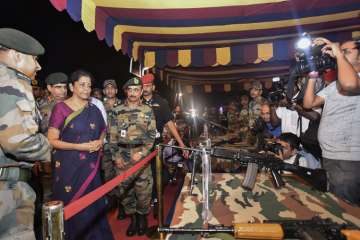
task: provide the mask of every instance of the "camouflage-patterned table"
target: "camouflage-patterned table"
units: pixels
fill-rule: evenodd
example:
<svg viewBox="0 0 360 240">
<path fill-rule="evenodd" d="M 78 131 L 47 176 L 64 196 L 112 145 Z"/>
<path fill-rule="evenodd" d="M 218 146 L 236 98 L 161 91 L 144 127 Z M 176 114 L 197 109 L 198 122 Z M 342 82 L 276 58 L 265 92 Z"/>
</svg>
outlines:
<svg viewBox="0 0 360 240">
<path fill-rule="evenodd" d="M 212 218 L 209 223 L 212 224 L 222 224 L 226 226 L 230 226 L 234 223 L 261 222 L 268 219 L 277 220 L 293 218 L 294 219 L 309 219 L 315 216 L 323 218 L 330 218 L 334 221 L 340 223 L 351 223 L 360 227 L 360 208 L 354 207 L 337 198 L 332 194 L 319 192 L 290 176 L 284 178 L 286 185 L 281 189 L 274 189 L 274 188 L 268 175 L 264 173 L 259 174 L 257 182 L 252 192 L 242 189 L 241 184 L 244 174 L 213 173 L 212 179 L 210 199 Z M 171 223 L 171 227 L 202 227 L 202 221 L 201 216 L 202 206 L 201 182 L 198 183 L 194 190 L 197 196 L 189 196 L 190 173 L 185 178 L 184 184 L 176 204 L 175 212 Z M 171 240 L 178 239 L 184 240 L 193 239 L 200 239 L 199 236 L 185 235 L 168 235 L 167 239 Z M 196 176 L 201 181 L 201 175 Z"/>
</svg>

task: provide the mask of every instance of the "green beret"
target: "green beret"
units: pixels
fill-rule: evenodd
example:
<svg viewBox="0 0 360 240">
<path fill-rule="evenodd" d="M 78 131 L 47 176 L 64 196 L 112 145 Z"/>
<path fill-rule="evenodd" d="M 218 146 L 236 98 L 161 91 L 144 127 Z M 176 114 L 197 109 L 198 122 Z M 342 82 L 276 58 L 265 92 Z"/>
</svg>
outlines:
<svg viewBox="0 0 360 240">
<path fill-rule="evenodd" d="M 45 80 L 46 84 L 49 85 L 61 84 L 62 83 L 67 84 L 68 82 L 68 76 L 64 73 L 60 72 L 56 72 L 48 75 Z"/>
<path fill-rule="evenodd" d="M 0 46 L 3 47 L 16 50 L 17 51 L 26 54 L 36 56 L 44 54 L 45 50 L 43 46 L 35 39 L 29 35 L 25 33 L 15 29 L 7 28 L 0 28 Z"/>
<path fill-rule="evenodd" d="M 142 86 L 141 80 L 139 79 L 140 78 L 134 77 L 130 79 L 123 85 L 123 89 L 125 89 L 130 86 Z"/>
</svg>

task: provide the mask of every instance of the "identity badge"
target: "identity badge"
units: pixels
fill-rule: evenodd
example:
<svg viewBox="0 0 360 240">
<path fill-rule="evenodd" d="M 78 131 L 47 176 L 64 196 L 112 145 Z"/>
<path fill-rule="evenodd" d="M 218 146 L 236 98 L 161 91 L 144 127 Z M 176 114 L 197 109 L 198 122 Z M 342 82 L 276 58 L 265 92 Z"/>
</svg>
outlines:
<svg viewBox="0 0 360 240">
<path fill-rule="evenodd" d="M 120 135 L 122 137 L 126 137 L 126 132 L 128 131 L 124 130 L 121 130 Z"/>
</svg>

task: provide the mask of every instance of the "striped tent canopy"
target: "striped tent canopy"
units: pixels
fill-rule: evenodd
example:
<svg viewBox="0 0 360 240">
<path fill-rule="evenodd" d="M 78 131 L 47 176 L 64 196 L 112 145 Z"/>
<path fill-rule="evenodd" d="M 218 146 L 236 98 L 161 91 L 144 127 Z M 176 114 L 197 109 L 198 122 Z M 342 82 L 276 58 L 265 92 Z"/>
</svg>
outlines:
<svg viewBox="0 0 360 240">
<path fill-rule="evenodd" d="M 193 93 L 193 89 L 197 89 L 197 92 L 203 92 L 207 93 L 216 92 L 223 92 L 238 91 L 242 89 L 248 90 L 250 87 L 250 82 L 254 80 L 259 80 L 265 86 L 271 87 L 272 77 L 277 76 L 283 78 L 287 77 L 289 70 L 289 65 L 282 62 L 274 62 L 270 63 L 262 63 L 260 68 L 258 64 L 245 64 L 240 67 L 236 66 L 203 67 L 199 68 L 190 67 L 186 68 L 174 68 L 166 67 L 162 69 L 158 69 L 157 74 L 160 80 L 176 92 Z"/>
<path fill-rule="evenodd" d="M 99 39 L 137 61 L 144 67 L 197 67 L 254 64 L 267 62 L 286 61 L 293 56 L 294 42 L 302 32 L 307 32 L 314 36 L 319 35 L 340 41 L 344 39 L 348 39 L 359 33 L 360 25 L 360 0 L 354 0 L 186 0 L 50 0 L 54 7 L 60 11 L 66 10 L 74 21 L 82 21 L 85 28 L 89 32 L 95 30 Z"/>
</svg>

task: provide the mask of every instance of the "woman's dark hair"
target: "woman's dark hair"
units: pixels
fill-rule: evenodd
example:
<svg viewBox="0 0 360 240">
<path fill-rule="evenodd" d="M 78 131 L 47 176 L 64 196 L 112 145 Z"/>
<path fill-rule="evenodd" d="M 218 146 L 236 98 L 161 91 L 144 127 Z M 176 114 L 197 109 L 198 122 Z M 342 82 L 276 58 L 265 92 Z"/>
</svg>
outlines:
<svg viewBox="0 0 360 240">
<path fill-rule="evenodd" d="M 282 141 L 289 143 L 291 149 L 295 149 L 299 150 L 300 146 L 300 138 L 296 135 L 292 133 L 288 132 L 287 133 L 283 133 L 279 136 L 279 140 Z"/>
<path fill-rule="evenodd" d="M 73 84 L 77 81 L 82 77 L 84 76 L 85 77 L 89 77 L 91 81 L 91 85 L 93 86 L 95 82 L 94 83 L 94 78 L 92 74 L 90 72 L 83 70 L 80 69 L 75 71 L 71 74 L 69 79 L 69 83 Z"/>
</svg>

